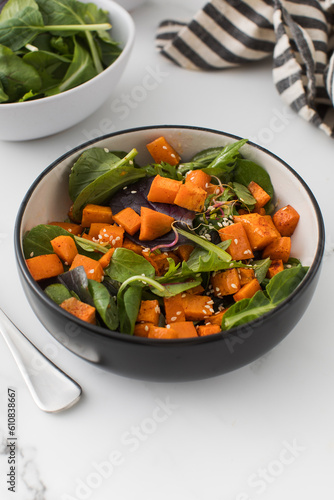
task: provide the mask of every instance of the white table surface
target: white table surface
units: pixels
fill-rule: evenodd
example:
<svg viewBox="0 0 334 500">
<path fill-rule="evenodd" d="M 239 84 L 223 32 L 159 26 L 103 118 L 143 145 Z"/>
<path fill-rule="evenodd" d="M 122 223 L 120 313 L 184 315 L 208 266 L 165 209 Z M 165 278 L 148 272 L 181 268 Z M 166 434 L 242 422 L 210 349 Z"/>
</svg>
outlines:
<svg viewBox="0 0 334 500">
<path fill-rule="evenodd" d="M 71 409 L 58 414 L 45 414 L 36 407 L 4 342 L 0 337 L 0 498 L 22 500 L 136 499 L 183 500 L 265 500 L 330 498 L 333 492 L 334 440 L 334 402 L 333 277 L 334 267 L 333 208 L 332 199 L 334 176 L 333 154 L 334 142 L 285 107 L 272 84 L 271 61 L 242 68 L 212 73 L 186 71 L 175 66 L 154 50 L 154 35 L 157 24 L 167 18 L 187 19 L 203 4 L 197 0 L 169 1 L 155 0 L 138 7 L 132 13 L 136 26 L 136 40 L 130 63 L 121 80 L 104 106 L 88 119 L 67 131 L 51 137 L 28 142 L 0 142 L 0 204 L 1 306 L 38 347 L 82 385 L 84 397 Z M 229 132 L 251 139 L 269 149 L 289 163 L 304 179 L 313 191 L 322 209 L 327 231 L 326 249 L 320 281 L 308 311 L 289 336 L 267 355 L 246 367 L 214 379 L 178 384 L 146 382 L 124 378 L 92 366 L 64 348 L 45 331 L 30 308 L 20 285 L 13 250 L 13 227 L 20 201 L 37 175 L 54 160 L 70 149 L 97 135 L 138 126 L 155 124 L 176 124 L 197 125 Z M 7 425 L 7 387 L 17 388 L 17 490 L 15 494 L 7 491 L 6 476 L 8 470 Z"/>
</svg>

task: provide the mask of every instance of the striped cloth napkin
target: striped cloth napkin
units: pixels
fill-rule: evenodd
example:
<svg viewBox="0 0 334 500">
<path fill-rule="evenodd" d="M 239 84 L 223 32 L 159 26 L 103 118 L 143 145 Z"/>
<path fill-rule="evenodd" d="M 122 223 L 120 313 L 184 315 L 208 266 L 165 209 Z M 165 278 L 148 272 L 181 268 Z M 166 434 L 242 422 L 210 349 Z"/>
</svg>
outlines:
<svg viewBox="0 0 334 500">
<path fill-rule="evenodd" d="M 190 22 L 180 22 L 172 20 L 164 20 L 158 27 L 156 37 L 156 45 L 161 54 L 183 68 L 195 70 L 216 70 L 230 68 L 273 56 L 273 80 L 282 99 L 306 120 L 314 124 L 330 136 L 334 138 L 334 0 L 211 0 L 194 17 Z"/>
</svg>

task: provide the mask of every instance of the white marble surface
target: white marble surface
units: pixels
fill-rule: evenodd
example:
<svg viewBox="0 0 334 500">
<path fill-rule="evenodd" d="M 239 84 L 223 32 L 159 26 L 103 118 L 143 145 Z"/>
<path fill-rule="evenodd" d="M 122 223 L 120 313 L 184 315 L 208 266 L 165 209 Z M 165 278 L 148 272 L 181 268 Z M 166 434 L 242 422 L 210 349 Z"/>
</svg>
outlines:
<svg viewBox="0 0 334 500">
<path fill-rule="evenodd" d="M 186 19 L 203 3 L 198 1 L 170 1 L 154 0 L 132 10 L 137 30 L 135 47 L 130 64 L 120 83 L 104 106 L 86 121 L 63 133 L 36 141 L 16 143 L 0 142 L 0 204 L 1 306 L 39 347 L 82 385 L 84 393 L 80 402 L 70 410 L 54 415 L 41 412 L 35 405 L 5 344 L 0 337 L 0 498 L 4 500 L 103 500 L 114 498 L 121 500 L 143 499 L 222 500 L 265 500 L 330 498 L 333 493 L 334 439 L 334 403 L 332 395 L 334 381 L 333 298 L 334 246 L 332 205 L 334 141 L 296 116 L 283 105 L 272 83 L 270 61 L 248 67 L 213 73 L 188 72 L 174 66 L 154 51 L 154 34 L 157 23 L 166 18 Z M 297 170 L 312 189 L 323 211 L 327 234 L 325 258 L 319 285 L 308 311 L 288 337 L 270 353 L 252 364 L 227 375 L 208 380 L 183 384 L 164 384 L 134 380 L 117 376 L 90 365 L 66 350 L 46 333 L 30 309 L 19 282 L 13 251 L 13 226 L 20 201 L 35 178 L 54 159 L 91 137 L 122 129 L 150 124 L 189 124 L 218 129 L 252 139 L 271 150 Z M 7 387 L 15 387 L 17 394 L 17 463 L 16 494 L 7 490 L 8 457 L 7 438 Z"/>
</svg>

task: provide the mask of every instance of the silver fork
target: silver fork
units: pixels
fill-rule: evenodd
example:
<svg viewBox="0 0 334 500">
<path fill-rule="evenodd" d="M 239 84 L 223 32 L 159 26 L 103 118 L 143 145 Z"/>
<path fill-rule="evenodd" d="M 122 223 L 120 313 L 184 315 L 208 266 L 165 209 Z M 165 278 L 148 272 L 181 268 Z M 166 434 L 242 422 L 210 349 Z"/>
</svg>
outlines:
<svg viewBox="0 0 334 500">
<path fill-rule="evenodd" d="M 69 408 L 75 404 L 79 399 L 82 393 L 81 387 L 43 354 L 37 348 L 14 324 L 0 308 L 0 330 L 17 364 L 35 402 L 42 411 L 49 412 L 58 412 Z M 41 369 L 35 370 L 37 360 Z"/>
</svg>

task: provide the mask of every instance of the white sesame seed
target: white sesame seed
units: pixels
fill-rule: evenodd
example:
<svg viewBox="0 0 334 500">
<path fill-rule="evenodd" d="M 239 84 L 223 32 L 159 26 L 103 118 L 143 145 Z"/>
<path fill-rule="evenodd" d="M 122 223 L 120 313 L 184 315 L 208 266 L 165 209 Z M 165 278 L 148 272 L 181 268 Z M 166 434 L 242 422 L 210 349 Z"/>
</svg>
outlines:
<svg viewBox="0 0 334 500">
<path fill-rule="evenodd" d="M 204 309 L 201 311 L 205 314 L 207 314 L 207 311 Z"/>
<path fill-rule="evenodd" d="M 186 293 L 182 293 L 181 298 L 185 298 L 186 297 Z"/>
<path fill-rule="evenodd" d="M 113 238 L 111 242 L 113 246 L 116 244 L 116 240 L 114 239 Z"/>
<path fill-rule="evenodd" d="M 167 150 L 167 146 L 163 145 L 162 148 L 163 149 Z"/>
<path fill-rule="evenodd" d="M 171 317 L 171 321 L 176 321 L 177 319 L 177 317 L 175 316 L 173 317 Z"/>
<path fill-rule="evenodd" d="M 231 285 L 231 288 L 236 289 L 237 287 L 233 282 Z"/>
<path fill-rule="evenodd" d="M 174 158 L 176 158 L 175 154 L 173 153 L 172 152 L 170 156 Z"/>
<path fill-rule="evenodd" d="M 94 269 L 90 269 L 88 272 L 90 273 L 88 274 L 93 274 L 94 273 Z"/>
<path fill-rule="evenodd" d="M 145 325 L 144 329 L 146 330 L 144 331 L 148 331 L 149 329 L 148 325 Z"/>
<path fill-rule="evenodd" d="M 65 263 L 63 264 L 68 265 L 68 262 L 66 261 L 63 262 Z"/>
<path fill-rule="evenodd" d="M 107 153 L 109 153 L 109 149 L 108 148 L 104 148 L 104 151 Z"/>
<path fill-rule="evenodd" d="M 70 228 L 68 228 L 68 232 L 72 232 L 72 229 Z"/>
<path fill-rule="evenodd" d="M 216 286 L 215 291 L 220 291 L 220 289 L 221 288 L 217 287 Z"/>
<path fill-rule="evenodd" d="M 235 238 L 234 241 L 234 242 L 237 246 L 238 242 L 238 239 Z"/>
<path fill-rule="evenodd" d="M 123 190 L 126 190 L 127 188 L 127 186 L 125 186 L 124 185 Z"/>
<path fill-rule="evenodd" d="M 167 324 L 166 327 L 167 329 L 171 328 L 170 324 Z"/>
<path fill-rule="evenodd" d="M 156 313 L 160 313 L 160 309 L 159 305 L 156 305 L 155 307 L 155 311 Z"/>
<path fill-rule="evenodd" d="M 119 241 L 121 238 L 122 237 L 118 236 L 115 238 L 115 241 Z"/>
<path fill-rule="evenodd" d="M 182 314 L 182 311 L 177 311 L 176 314 L 178 316 Z"/>
<path fill-rule="evenodd" d="M 217 224 L 219 227 L 223 227 L 223 224 L 221 222 L 217 222 Z"/>
<path fill-rule="evenodd" d="M 33 257 L 34 256 L 34 252 L 31 252 L 30 255 L 30 257 Z"/>
</svg>

